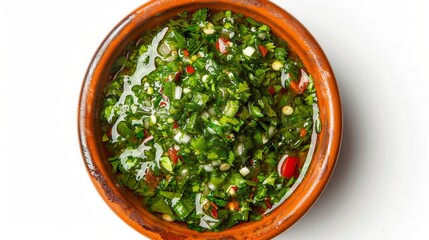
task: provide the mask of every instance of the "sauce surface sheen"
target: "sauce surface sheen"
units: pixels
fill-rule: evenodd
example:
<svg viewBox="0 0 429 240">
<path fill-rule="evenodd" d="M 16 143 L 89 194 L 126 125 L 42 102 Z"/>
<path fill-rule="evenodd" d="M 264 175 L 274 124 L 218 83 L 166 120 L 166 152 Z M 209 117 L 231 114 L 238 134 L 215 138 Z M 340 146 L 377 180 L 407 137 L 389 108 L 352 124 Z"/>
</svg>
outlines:
<svg viewBox="0 0 429 240">
<path fill-rule="evenodd" d="M 231 227 L 241 222 L 258 220 L 288 197 L 303 177 L 309 164 L 317 133 L 321 127 L 318 117 L 317 99 L 312 77 L 306 71 L 300 60 L 289 49 L 286 43 L 274 35 L 268 26 L 253 19 L 230 11 L 213 12 L 207 9 L 200 9 L 192 13 L 183 12 L 165 24 L 145 33 L 138 41 L 130 44 L 112 66 L 111 79 L 104 92 L 101 115 L 103 138 L 110 155 L 109 160 L 120 185 L 129 189 L 142 198 L 142 204 L 150 211 L 168 221 L 178 221 L 186 223 L 189 228 L 199 231 L 220 231 Z"/>
</svg>

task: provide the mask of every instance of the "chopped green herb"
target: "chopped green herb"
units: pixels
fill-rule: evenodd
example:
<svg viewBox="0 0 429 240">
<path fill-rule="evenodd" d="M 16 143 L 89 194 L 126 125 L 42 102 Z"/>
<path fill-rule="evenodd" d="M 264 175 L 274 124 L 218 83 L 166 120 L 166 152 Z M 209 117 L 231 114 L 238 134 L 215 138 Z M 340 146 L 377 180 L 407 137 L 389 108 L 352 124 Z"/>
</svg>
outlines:
<svg viewBox="0 0 429 240">
<path fill-rule="evenodd" d="M 142 205 L 156 215 L 168 214 L 168 221 L 180 221 L 196 231 L 221 231 L 246 221 L 258 221 L 279 202 L 305 172 L 302 167 L 310 148 L 312 136 L 320 132 L 322 127 L 317 111 L 317 96 L 313 78 L 307 72 L 299 58 L 289 50 L 287 43 L 272 34 L 269 26 L 248 17 L 228 11 L 214 12 L 208 9 L 198 9 L 192 13 L 183 12 L 166 23 L 143 34 L 139 40 L 130 44 L 112 66 L 111 80 L 104 92 L 100 115 L 102 139 L 109 153 L 109 161 L 120 186 L 129 189 L 143 197 Z"/>
</svg>

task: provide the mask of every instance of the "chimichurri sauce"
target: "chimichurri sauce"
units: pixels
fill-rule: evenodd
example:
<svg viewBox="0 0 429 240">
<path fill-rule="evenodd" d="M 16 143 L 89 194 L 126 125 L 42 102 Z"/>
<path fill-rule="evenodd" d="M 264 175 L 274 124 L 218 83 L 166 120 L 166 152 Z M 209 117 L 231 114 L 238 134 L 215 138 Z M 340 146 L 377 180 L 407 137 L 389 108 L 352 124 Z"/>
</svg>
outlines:
<svg viewBox="0 0 429 240">
<path fill-rule="evenodd" d="M 220 231 L 245 221 L 259 220 L 285 197 L 288 191 L 305 171 L 304 166 L 315 132 L 321 130 L 317 116 L 316 94 L 312 77 L 307 73 L 301 61 L 290 52 L 286 43 L 271 33 L 269 27 L 248 17 L 228 11 L 212 12 L 207 9 L 200 9 L 192 13 L 184 12 L 163 25 L 146 33 L 137 41 L 128 46 L 112 67 L 111 81 L 105 89 L 101 116 L 103 140 L 110 154 L 109 160 L 120 184 L 141 196 L 143 205 L 150 211 L 168 221 L 182 221 L 190 228 L 200 231 Z"/>
</svg>

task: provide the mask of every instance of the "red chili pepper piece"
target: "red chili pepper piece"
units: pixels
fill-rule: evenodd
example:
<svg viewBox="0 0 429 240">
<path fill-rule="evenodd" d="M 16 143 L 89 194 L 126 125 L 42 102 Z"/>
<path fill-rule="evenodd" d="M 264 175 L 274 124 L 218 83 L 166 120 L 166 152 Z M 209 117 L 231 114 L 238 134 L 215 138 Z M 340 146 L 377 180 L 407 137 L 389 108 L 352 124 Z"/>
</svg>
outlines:
<svg viewBox="0 0 429 240">
<path fill-rule="evenodd" d="M 230 211 L 235 211 L 239 210 L 239 202 L 234 199 L 230 201 L 227 204 L 228 207 Z"/>
<path fill-rule="evenodd" d="M 249 160 L 250 165 L 253 166 L 255 164 L 255 160 L 253 158 Z"/>
<path fill-rule="evenodd" d="M 194 73 L 195 71 L 195 67 L 194 69 L 191 65 L 187 65 L 189 66 L 186 66 L 186 73 L 190 75 Z"/>
<path fill-rule="evenodd" d="M 159 104 L 159 105 L 161 108 L 165 108 L 167 105 L 168 104 L 164 101 L 161 101 Z"/>
<path fill-rule="evenodd" d="M 179 128 L 179 126 L 177 122 L 178 121 L 174 121 L 173 125 L 173 129 L 175 129 Z"/>
<path fill-rule="evenodd" d="M 161 179 L 161 177 L 157 176 L 156 177 L 152 171 L 148 171 L 145 176 L 145 180 L 149 187 L 154 188 L 156 188 L 158 185 Z"/>
<path fill-rule="evenodd" d="M 308 75 L 303 71 L 305 70 L 301 70 L 301 77 L 299 81 L 290 81 L 290 88 L 297 94 L 302 94 L 307 88 L 309 84 L 309 80 L 310 82 Z"/>
<path fill-rule="evenodd" d="M 218 218 L 218 207 L 214 202 L 210 202 L 210 211 L 212 215 L 214 218 Z"/>
<path fill-rule="evenodd" d="M 179 157 L 177 154 L 178 152 L 179 151 L 174 148 L 175 147 L 171 147 L 168 151 L 169 158 L 172 160 L 173 164 L 177 164 Z"/>
<path fill-rule="evenodd" d="M 300 137 L 305 137 L 307 134 L 307 130 L 305 128 L 301 128 L 300 131 Z"/>
<path fill-rule="evenodd" d="M 218 212 L 216 208 L 212 208 L 211 211 L 212 216 L 217 219 L 218 217 Z"/>
<path fill-rule="evenodd" d="M 189 51 L 185 49 L 182 50 L 182 51 L 185 57 L 188 57 L 189 55 Z"/>
<path fill-rule="evenodd" d="M 271 85 L 268 89 L 268 91 L 272 97 L 275 93 L 275 88 L 272 86 Z"/>
<path fill-rule="evenodd" d="M 176 72 L 176 73 L 174 78 L 175 82 L 179 82 L 181 74 L 181 71 L 180 71 Z"/>
<path fill-rule="evenodd" d="M 220 53 L 224 54 L 228 54 L 229 53 L 229 49 L 228 49 L 230 41 L 231 40 L 226 39 L 222 37 L 219 37 L 216 42 L 215 44 L 217 49 L 221 52 Z"/>
<path fill-rule="evenodd" d="M 263 45 L 259 45 L 258 47 L 263 57 L 265 57 L 268 52 L 268 49 Z"/>
<path fill-rule="evenodd" d="M 290 178 L 294 175 L 297 164 L 299 160 L 298 157 L 296 157 L 288 156 L 283 163 L 281 170 L 281 175 L 284 177 L 289 179 Z"/>
<path fill-rule="evenodd" d="M 144 138 L 147 138 L 151 136 L 150 132 L 146 129 L 144 129 Z"/>
</svg>

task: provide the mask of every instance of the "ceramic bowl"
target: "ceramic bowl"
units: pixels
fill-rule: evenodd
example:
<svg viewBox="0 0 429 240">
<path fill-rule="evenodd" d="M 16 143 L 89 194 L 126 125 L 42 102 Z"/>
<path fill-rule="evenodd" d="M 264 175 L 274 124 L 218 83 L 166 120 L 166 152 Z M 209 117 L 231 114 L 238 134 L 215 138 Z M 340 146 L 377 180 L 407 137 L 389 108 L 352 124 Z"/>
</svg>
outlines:
<svg viewBox="0 0 429 240">
<path fill-rule="evenodd" d="M 88 67 L 81 90 L 78 114 L 78 128 L 81 150 L 87 171 L 96 189 L 108 205 L 119 217 L 136 230 L 151 239 L 270 239 L 286 230 L 304 215 L 316 201 L 327 184 L 335 166 L 340 147 L 342 131 L 342 115 L 340 98 L 334 75 L 327 59 L 317 42 L 305 27 L 290 14 L 276 5 L 266 0 L 195 0 L 191 1 L 183 0 L 159 0 L 148 2 L 131 13 L 116 25 L 100 45 Z M 309 73 L 313 76 L 317 92 L 320 119 L 322 124 L 322 130 L 317 137 L 313 157 L 310 165 L 305 176 L 293 192 L 283 203 L 268 214 L 260 221 L 241 223 L 230 229 L 220 232 L 210 232 L 200 233 L 175 222 L 166 222 L 153 215 L 142 207 L 132 193 L 119 187 L 107 159 L 107 154 L 101 139 L 101 133 L 99 119 L 101 106 L 102 92 L 108 81 L 110 69 L 114 61 L 121 53 L 128 43 L 139 38 L 142 33 L 166 21 L 178 13 L 186 10 L 191 11 L 202 7 L 217 10 L 230 10 L 244 14 L 268 25 L 274 33 L 289 43 L 289 47 L 301 58 Z"/>
</svg>

